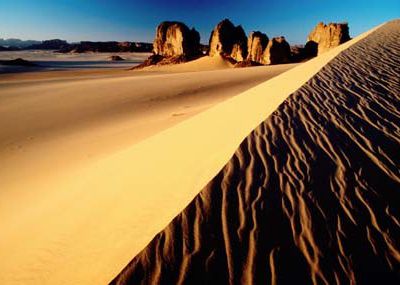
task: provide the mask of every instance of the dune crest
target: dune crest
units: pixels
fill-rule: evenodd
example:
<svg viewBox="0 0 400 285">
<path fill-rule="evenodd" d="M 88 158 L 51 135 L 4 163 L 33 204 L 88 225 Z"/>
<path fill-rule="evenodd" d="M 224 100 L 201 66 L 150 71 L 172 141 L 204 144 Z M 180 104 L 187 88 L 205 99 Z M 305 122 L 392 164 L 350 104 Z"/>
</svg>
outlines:
<svg viewBox="0 0 400 285">
<path fill-rule="evenodd" d="M 243 139 L 258 125 L 262 122 L 292 93 L 313 76 L 327 63 L 343 50 L 371 34 L 372 30 L 320 56 L 289 70 L 176 125 L 138 143 L 119 149 L 115 143 L 128 142 L 125 136 L 105 136 L 112 140 L 112 151 L 101 152 L 102 157 L 91 157 L 86 162 L 74 160 L 74 171 L 58 173 L 59 161 L 53 158 L 75 158 L 86 151 L 89 144 L 81 143 L 81 138 L 93 139 L 93 134 L 78 131 L 71 138 L 65 137 L 55 140 L 68 147 L 60 148 L 51 142 L 35 149 L 34 155 L 46 159 L 46 167 L 37 164 L 37 158 L 30 159 L 29 152 L 20 152 L 19 158 L 28 159 L 29 163 L 16 164 L 26 168 L 27 164 L 35 170 L 28 173 L 14 172 L 17 176 L 10 190 L 1 192 L 0 218 L 2 233 L 0 237 L 0 284 L 105 284 L 115 277 L 127 263 L 149 243 L 151 239 L 171 221 L 227 163 Z M 125 90 L 132 92 L 130 83 L 139 88 L 136 80 L 123 77 L 103 81 L 91 80 L 76 86 L 90 85 L 100 92 L 92 93 L 80 88 L 80 93 L 70 93 L 66 87 L 57 89 L 71 99 L 84 100 L 88 98 L 79 94 L 94 94 L 107 99 L 103 94 L 124 82 Z M 250 69 L 205 72 L 216 80 L 218 92 L 205 94 L 215 95 L 228 90 L 220 82 L 222 77 L 229 81 L 243 73 L 252 76 L 267 67 L 257 67 Z M 176 84 L 185 78 L 198 81 L 200 73 L 181 73 L 168 75 L 155 75 L 166 79 L 177 76 L 180 80 L 168 80 L 172 84 Z M 141 88 L 156 97 L 178 89 L 172 88 L 157 92 L 153 89 Z M 287 69 L 287 65 L 266 68 L 276 75 Z M 216 90 L 188 83 L 189 87 L 199 91 Z M 3 96 L 16 102 L 24 96 L 9 96 L 3 92 Z M 38 97 L 29 92 L 24 92 L 33 100 Z M 81 115 L 91 115 L 77 109 L 73 109 Z M 11 170 L 8 163 L 1 174 Z M 11 104 L 2 104 L 3 110 L 10 108 Z M 55 82 L 51 81 L 60 87 L 67 82 Z M 38 89 L 54 86 L 46 83 Z M 114 134 L 116 121 L 112 120 L 112 125 Z M 151 87 L 164 88 L 162 83 Z M 113 99 L 125 99 L 121 94 Z M 20 113 L 29 109 L 19 107 Z M 52 92 L 43 92 L 45 98 Z M 82 124 L 73 124 L 81 130 Z M 70 94 L 76 94 L 77 98 L 70 98 Z M 55 123 L 52 116 L 48 123 Z M 124 128 L 131 135 L 136 133 Z M 80 107 L 91 102 L 86 100 Z M 96 189 L 95 194 L 87 189 Z"/>
<path fill-rule="evenodd" d="M 197 59 L 191 61 L 178 64 L 164 65 L 151 65 L 146 67 L 141 70 L 146 71 L 151 71 L 172 72 L 193 72 L 198 71 L 217 70 L 230 68 L 234 67 L 234 63 L 233 63 L 226 58 L 220 55 L 215 55 L 213 56 L 204 56 Z"/>
<path fill-rule="evenodd" d="M 228 163 L 188 206 L 133 259 L 110 284 L 287 284 L 294 281 L 299 284 L 377 284 L 383 281 L 391 285 L 399 280 L 400 260 L 400 205 L 400 175 L 399 171 L 400 161 L 400 85 L 398 80 L 400 56 L 400 20 L 395 20 L 386 24 L 341 53 L 285 101 L 277 110 L 247 136 Z"/>
</svg>

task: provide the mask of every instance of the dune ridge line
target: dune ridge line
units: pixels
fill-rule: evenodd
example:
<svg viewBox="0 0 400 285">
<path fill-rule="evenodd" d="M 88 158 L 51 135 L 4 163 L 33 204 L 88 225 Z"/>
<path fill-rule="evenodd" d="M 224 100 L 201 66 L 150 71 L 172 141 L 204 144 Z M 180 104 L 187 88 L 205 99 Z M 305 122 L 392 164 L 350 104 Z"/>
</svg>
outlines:
<svg viewBox="0 0 400 285">
<path fill-rule="evenodd" d="M 48 189 L 50 194 L 43 198 L 44 202 L 25 212 L 21 211 L 18 224 L 14 226 L 13 231 L 5 231 L 0 239 L 0 248 L 1 266 L 4 272 L 0 277 L 0 282 L 8 284 L 99 284 L 108 282 L 163 228 L 173 219 L 218 172 L 230 158 L 239 144 L 252 130 L 275 110 L 288 96 L 306 82 L 339 53 L 367 36 L 375 30 L 372 30 L 333 50 L 269 81 L 249 90 L 186 121 L 133 146 L 99 160 L 60 179 L 49 176 L 46 180 L 32 181 L 32 189 Z M 27 234 L 33 236 L 29 240 L 25 239 Z"/>
<path fill-rule="evenodd" d="M 135 284 L 381 284 L 398 284 L 400 268 L 400 191 L 400 80 L 400 19 L 388 23 L 341 53 L 326 65 L 304 85 L 293 93 L 267 118 L 246 137 L 230 160 L 185 209 L 134 258 L 110 284 L 116 285 Z"/>
</svg>

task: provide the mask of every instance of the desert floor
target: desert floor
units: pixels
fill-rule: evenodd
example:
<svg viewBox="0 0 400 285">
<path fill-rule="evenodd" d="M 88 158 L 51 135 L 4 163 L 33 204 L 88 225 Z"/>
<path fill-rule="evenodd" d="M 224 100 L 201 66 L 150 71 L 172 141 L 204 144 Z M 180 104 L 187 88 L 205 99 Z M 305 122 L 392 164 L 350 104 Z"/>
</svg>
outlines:
<svg viewBox="0 0 400 285">
<path fill-rule="evenodd" d="M 104 225 L 91 224 L 102 215 L 110 217 L 113 224 L 109 207 L 119 207 L 113 199 L 121 188 L 117 185 L 107 185 L 107 192 L 113 197 L 105 197 L 97 186 L 85 186 L 85 176 L 90 168 L 96 173 L 97 163 L 139 143 L 219 103 L 296 66 L 292 64 L 241 69 L 233 69 L 220 58 L 202 58 L 197 61 L 172 67 L 153 68 L 141 71 L 113 68 L 104 69 L 97 66 L 87 69 L 74 68 L 61 71 L 20 72 L 0 74 L 0 158 L 1 162 L 0 221 L 2 232 L 0 239 L 0 249 L 4 271 L 0 276 L 1 284 L 53 283 L 88 284 L 87 267 L 80 261 L 101 262 L 106 261 L 97 255 L 106 242 L 107 246 L 119 247 L 118 236 L 125 233 L 124 228 L 117 236 Z M 135 200 L 136 205 L 126 205 L 131 210 L 147 207 L 140 199 L 152 191 L 143 186 Z M 103 283 L 108 281 L 127 260 L 127 255 L 105 276 L 91 280 Z M 144 246 L 153 230 L 146 234 L 146 229 L 137 238 L 138 246 Z M 81 247 L 88 243 L 89 239 L 101 241 L 96 247 L 89 246 L 89 252 Z M 138 227 L 147 226 L 145 210 Z M 76 272 L 73 282 L 64 278 L 72 271 Z M 133 158 L 131 162 L 141 167 L 138 158 Z M 93 229 L 99 230 L 108 237 L 93 233 Z M 92 229 L 89 235 L 85 235 L 85 229 Z M 110 182 L 115 178 L 103 176 Z M 128 178 L 127 182 L 140 180 Z M 71 181 L 81 185 L 69 185 Z M 164 146 L 162 142 L 156 150 Z"/>
<path fill-rule="evenodd" d="M 150 53 L 135 53 L 131 52 L 111 53 L 58 53 L 53 50 L 30 50 L 26 51 L 0 51 L 0 61 L 5 60 L 12 60 L 17 58 L 21 58 L 35 64 L 37 66 L 27 67 L 0 65 L 0 73 L 21 72 L 32 72 L 54 70 L 83 70 L 102 69 L 129 68 L 140 63 L 150 55 Z M 117 55 L 124 59 L 123 61 L 111 61 L 110 56 Z"/>
</svg>

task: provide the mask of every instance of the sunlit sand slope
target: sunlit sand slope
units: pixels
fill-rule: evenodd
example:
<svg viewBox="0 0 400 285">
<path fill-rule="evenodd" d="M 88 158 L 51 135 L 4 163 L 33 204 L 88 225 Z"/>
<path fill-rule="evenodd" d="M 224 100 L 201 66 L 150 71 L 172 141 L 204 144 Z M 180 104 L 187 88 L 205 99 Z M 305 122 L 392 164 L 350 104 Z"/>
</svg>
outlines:
<svg viewBox="0 0 400 285">
<path fill-rule="evenodd" d="M 341 53 L 304 85 L 290 96 L 277 110 L 247 136 L 228 163 L 188 206 L 134 258 L 126 268 L 113 280 L 112 284 L 349 284 L 392 284 L 399 281 L 400 259 L 400 80 L 400 21 L 391 21 Z"/>
</svg>

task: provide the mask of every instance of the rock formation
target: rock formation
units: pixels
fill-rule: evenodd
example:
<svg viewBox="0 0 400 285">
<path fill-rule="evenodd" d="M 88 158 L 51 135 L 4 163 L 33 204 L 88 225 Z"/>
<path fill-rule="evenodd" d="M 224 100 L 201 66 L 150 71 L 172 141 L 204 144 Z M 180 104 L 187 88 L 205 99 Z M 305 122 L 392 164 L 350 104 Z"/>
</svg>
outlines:
<svg viewBox="0 0 400 285">
<path fill-rule="evenodd" d="M 263 53 L 261 62 L 264 64 L 274 64 L 289 63 L 291 60 L 291 53 L 290 46 L 283 36 L 279 37 L 275 37 L 269 41 L 267 46 Z"/>
<path fill-rule="evenodd" d="M 263 53 L 268 44 L 269 39 L 268 39 L 267 35 L 258 31 L 254 32 L 251 32 L 248 38 L 248 54 L 247 59 L 252 62 L 262 63 L 261 62 L 263 54 Z"/>
<path fill-rule="evenodd" d="M 291 62 L 296 62 L 296 63 L 305 61 L 310 59 L 313 57 L 317 56 L 317 51 L 318 45 L 314 42 L 310 41 L 305 45 L 297 45 L 291 46 Z"/>
<path fill-rule="evenodd" d="M 125 60 L 125 59 L 117 55 L 113 55 L 109 57 L 109 60 L 112 61 L 121 61 Z"/>
<path fill-rule="evenodd" d="M 193 28 L 190 30 L 185 24 L 178 22 L 162 22 L 157 28 L 156 37 L 153 44 L 153 53 L 165 57 L 174 57 L 179 56 L 192 57 L 198 55 L 200 50 L 200 36 L 198 32 Z"/>
<path fill-rule="evenodd" d="M 235 61 L 240 62 L 246 59 L 247 51 L 247 50 L 246 46 L 240 43 L 235 43 L 233 46 L 232 51 L 230 57 L 235 60 Z"/>
<path fill-rule="evenodd" d="M 223 19 L 214 29 L 211 34 L 209 42 L 210 49 L 209 50 L 209 55 L 212 56 L 219 54 L 226 57 L 229 57 L 239 62 L 245 60 L 247 57 L 247 38 L 245 32 L 241 26 L 235 26 L 227 19 Z"/>
<path fill-rule="evenodd" d="M 309 58 L 314 57 L 318 55 L 318 44 L 314 41 L 308 41 L 304 47 L 303 53 L 304 51 L 304 56 Z"/>
<path fill-rule="evenodd" d="M 294 62 L 300 62 L 306 59 L 305 54 L 305 47 L 301 45 L 293 45 L 295 46 L 291 46 L 291 61 Z"/>
<path fill-rule="evenodd" d="M 175 22 L 165 21 L 158 25 L 156 32 L 156 36 L 153 43 L 153 54 L 141 64 L 134 67 L 131 69 L 139 69 L 153 65 L 165 65 L 182 63 L 194 59 L 202 54 L 202 47 L 200 44 L 200 35 L 194 28 L 190 29 L 183 23 L 179 22 Z"/>
<path fill-rule="evenodd" d="M 308 43 L 307 43 L 310 47 L 309 51 L 313 52 L 312 48 L 317 45 L 317 53 L 318 55 L 345 42 L 350 40 L 349 32 L 349 28 L 347 23 L 330 23 L 326 26 L 324 23 L 320 22 L 309 35 L 307 39 Z"/>
</svg>

